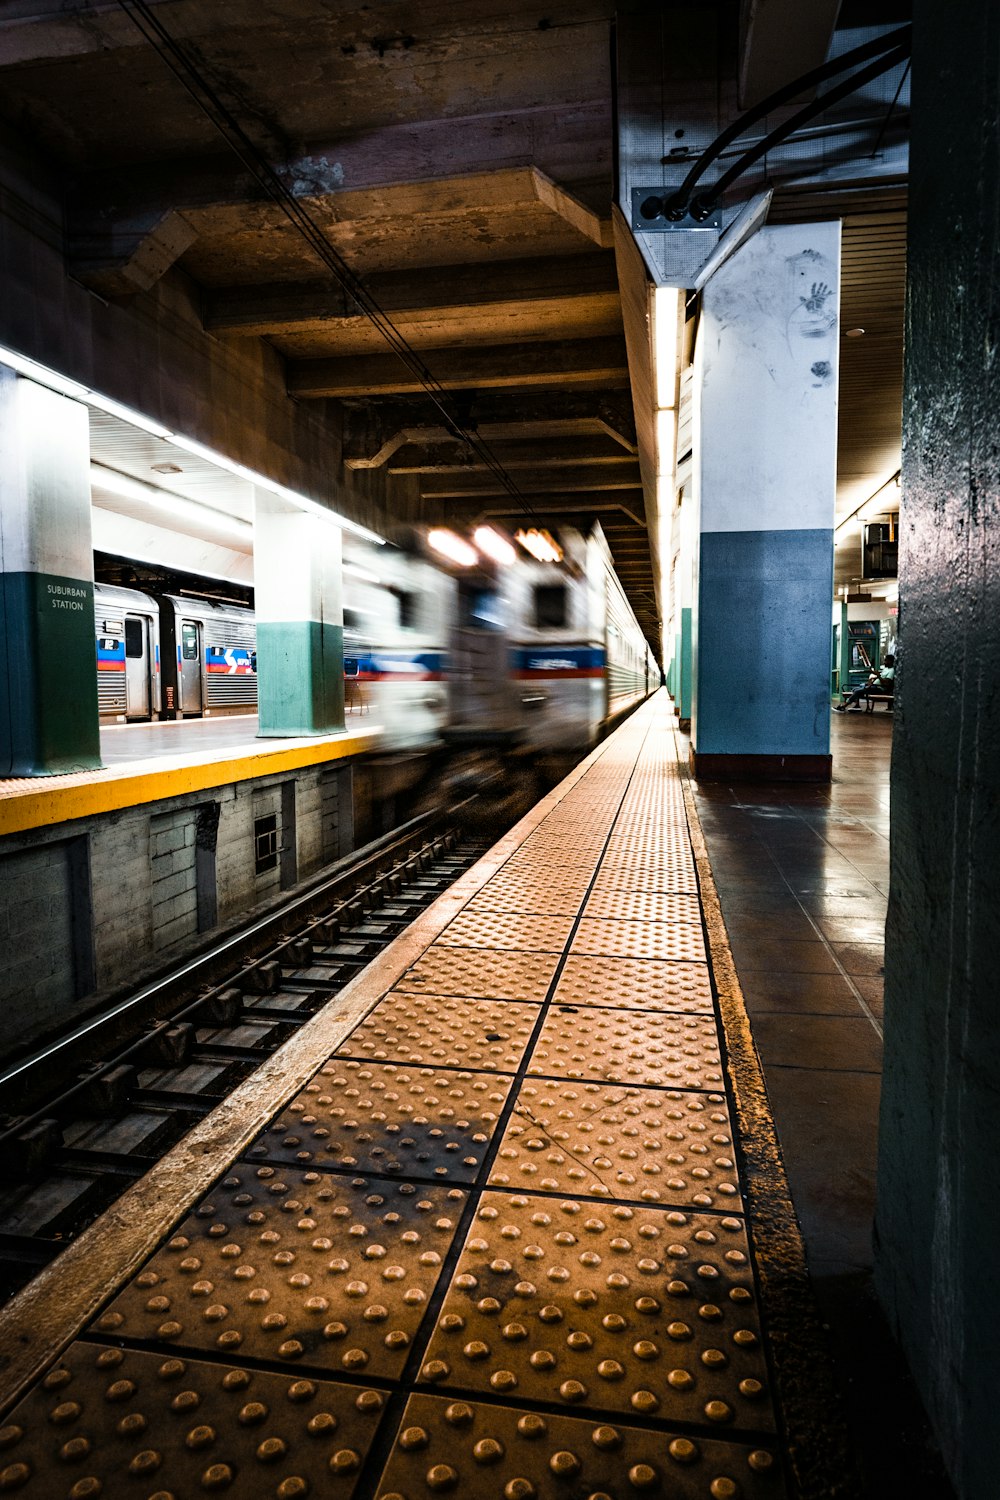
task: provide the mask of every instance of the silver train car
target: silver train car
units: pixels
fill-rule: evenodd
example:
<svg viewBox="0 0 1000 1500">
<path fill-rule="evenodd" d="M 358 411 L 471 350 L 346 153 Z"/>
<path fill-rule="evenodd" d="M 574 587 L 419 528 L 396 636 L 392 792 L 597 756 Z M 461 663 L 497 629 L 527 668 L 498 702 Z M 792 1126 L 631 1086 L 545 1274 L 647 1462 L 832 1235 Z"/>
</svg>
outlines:
<svg viewBox="0 0 1000 1500">
<path fill-rule="evenodd" d="M 508 745 L 533 754 L 574 755 L 592 746 L 609 725 L 660 685 L 660 671 L 614 572 L 609 548 L 598 525 L 586 538 L 568 529 L 559 534 L 565 556 L 560 564 L 521 559 L 509 566 L 477 570 L 457 577 L 456 615 L 451 637 L 447 737 L 452 743 Z"/>
<path fill-rule="evenodd" d="M 239 606 L 174 595 L 155 596 L 135 590 L 101 584 L 95 585 L 95 620 L 99 713 L 103 723 L 255 712 L 257 701 L 255 649 L 256 635 L 253 611 Z"/>
</svg>

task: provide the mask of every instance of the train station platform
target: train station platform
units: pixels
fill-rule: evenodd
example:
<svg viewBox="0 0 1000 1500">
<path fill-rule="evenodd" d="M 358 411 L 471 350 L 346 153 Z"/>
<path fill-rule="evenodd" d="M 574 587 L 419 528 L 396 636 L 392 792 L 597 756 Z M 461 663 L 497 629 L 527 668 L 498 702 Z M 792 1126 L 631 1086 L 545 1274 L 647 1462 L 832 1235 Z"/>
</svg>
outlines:
<svg viewBox="0 0 1000 1500">
<path fill-rule="evenodd" d="M 0 1315 L 0 1376 L 7 1397 L 0 1486 L 29 1496 L 170 1495 L 308 1496 L 595 1496 L 764 1497 L 854 1494 L 799 1230 L 692 792 L 683 770 L 664 693 L 628 720 L 289 1042 L 89 1228 Z"/>
<path fill-rule="evenodd" d="M 379 735 L 378 724 L 350 725 L 345 731 L 330 735 L 295 738 L 258 738 L 256 714 L 224 717 L 103 726 L 100 732 L 102 769 L 64 775 L 0 780 L 0 836 L 116 811 L 292 771 L 354 756 L 374 747 Z"/>
</svg>

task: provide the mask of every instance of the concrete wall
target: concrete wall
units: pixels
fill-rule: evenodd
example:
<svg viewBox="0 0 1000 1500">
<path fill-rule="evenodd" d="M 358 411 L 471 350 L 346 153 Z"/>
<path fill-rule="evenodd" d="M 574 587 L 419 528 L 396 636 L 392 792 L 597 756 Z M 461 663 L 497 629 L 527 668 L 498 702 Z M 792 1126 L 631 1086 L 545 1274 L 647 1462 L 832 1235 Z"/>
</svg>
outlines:
<svg viewBox="0 0 1000 1500">
<path fill-rule="evenodd" d="M 1000 939 L 1000 474 L 998 463 L 1000 303 L 1000 10 L 992 0 L 968 0 L 959 14 L 930 0 L 917 0 L 914 9 L 914 91 L 904 409 L 903 498 L 899 581 L 901 655 L 892 764 L 891 882 L 886 945 L 885 1056 L 876 1222 L 878 1287 L 926 1402 L 931 1421 L 963 1500 L 997 1492 L 997 1443 L 994 1378 L 1000 1319 L 992 1282 L 997 1264 L 997 1140 L 1000 1133 L 1000 1027 L 996 963 Z"/>
<path fill-rule="evenodd" d="M 87 1012 L 102 995 L 136 979 L 143 966 L 177 957 L 211 927 L 237 921 L 263 902 L 342 856 L 353 847 L 352 767 L 302 770 L 293 778 L 271 776 L 0 840 L 0 939 L 6 959 L 0 965 L 0 1056 L 15 1054 Z M 254 821 L 271 812 L 277 817 L 279 856 L 275 868 L 255 875 Z"/>
<path fill-rule="evenodd" d="M 21 146 L 0 141 L 0 342 L 252 468 L 380 531 L 391 527 L 391 517 L 407 520 L 416 486 L 405 480 L 392 480 L 391 508 L 382 471 L 352 474 L 341 463 L 341 408 L 334 402 L 295 402 L 287 397 L 284 364 L 277 352 L 261 339 L 211 336 L 202 329 L 199 288 L 178 268 L 168 271 L 152 290 L 116 304 L 107 303 L 67 275 L 63 241 L 63 214 L 44 162 L 26 160 Z"/>
</svg>

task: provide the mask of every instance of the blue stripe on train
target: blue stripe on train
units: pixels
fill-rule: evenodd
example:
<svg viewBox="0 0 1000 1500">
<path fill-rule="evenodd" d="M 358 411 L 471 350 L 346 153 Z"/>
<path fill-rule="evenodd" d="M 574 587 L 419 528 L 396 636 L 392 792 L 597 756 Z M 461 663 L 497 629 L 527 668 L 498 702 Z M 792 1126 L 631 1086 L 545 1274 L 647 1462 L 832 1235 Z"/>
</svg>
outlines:
<svg viewBox="0 0 1000 1500">
<path fill-rule="evenodd" d="M 510 651 L 509 661 L 512 675 L 519 679 L 544 677 L 551 678 L 600 677 L 605 669 L 605 652 L 601 647 L 552 646 L 545 648 L 517 648 Z"/>
</svg>

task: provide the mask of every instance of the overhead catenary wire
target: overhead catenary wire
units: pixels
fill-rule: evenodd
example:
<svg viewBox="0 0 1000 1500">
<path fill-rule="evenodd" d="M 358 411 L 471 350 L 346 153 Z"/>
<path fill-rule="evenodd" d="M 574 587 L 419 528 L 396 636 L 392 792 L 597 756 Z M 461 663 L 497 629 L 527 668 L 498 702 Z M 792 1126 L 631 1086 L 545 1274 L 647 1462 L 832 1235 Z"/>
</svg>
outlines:
<svg viewBox="0 0 1000 1500">
<path fill-rule="evenodd" d="M 452 435 L 469 446 L 508 493 L 517 498 L 530 515 L 535 511 L 486 441 L 459 419 L 449 394 L 381 305 L 336 249 L 304 204 L 297 198 L 181 44 L 169 32 L 145 0 L 118 0 L 118 4 L 227 142 L 258 186 L 281 210 L 361 312 L 369 320 L 435 405 Z"/>
</svg>

